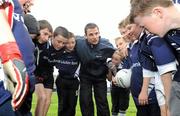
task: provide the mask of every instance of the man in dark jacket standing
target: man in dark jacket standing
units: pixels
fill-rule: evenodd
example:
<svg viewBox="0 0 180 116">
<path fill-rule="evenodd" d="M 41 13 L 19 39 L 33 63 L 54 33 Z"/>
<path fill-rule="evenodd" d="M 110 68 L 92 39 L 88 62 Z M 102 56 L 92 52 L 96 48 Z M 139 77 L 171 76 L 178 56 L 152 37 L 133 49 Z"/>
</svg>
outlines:
<svg viewBox="0 0 180 116">
<path fill-rule="evenodd" d="M 106 76 L 108 69 L 106 65 L 106 61 L 107 57 L 111 57 L 112 53 L 114 49 L 111 43 L 106 39 L 100 37 L 100 34 L 99 29 L 97 25 L 93 23 L 88 23 L 85 27 L 84 32 L 85 30 L 85 36 L 83 37 L 77 37 L 77 42 L 76 49 L 81 61 L 80 78 L 80 104 L 82 115 L 83 116 L 94 116 L 94 106 L 92 96 L 92 88 L 94 91 L 94 95 L 96 103 L 97 112 L 97 116 L 110 116 L 110 115 L 107 98 L 107 89 Z"/>
</svg>

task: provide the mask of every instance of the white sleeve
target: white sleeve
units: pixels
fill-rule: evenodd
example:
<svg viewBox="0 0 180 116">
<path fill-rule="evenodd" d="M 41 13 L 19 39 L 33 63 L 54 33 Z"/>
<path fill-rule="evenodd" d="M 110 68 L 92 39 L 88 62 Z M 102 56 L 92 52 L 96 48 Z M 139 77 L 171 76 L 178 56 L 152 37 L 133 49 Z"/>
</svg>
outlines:
<svg viewBox="0 0 180 116">
<path fill-rule="evenodd" d="M 146 78 L 150 78 L 155 77 L 155 72 L 148 70 L 143 68 L 143 77 Z"/>
<path fill-rule="evenodd" d="M 157 67 L 160 75 L 161 75 L 168 72 L 172 71 L 176 71 L 177 70 L 176 63 L 175 61 L 164 65 L 159 66 L 159 64 Z"/>
</svg>

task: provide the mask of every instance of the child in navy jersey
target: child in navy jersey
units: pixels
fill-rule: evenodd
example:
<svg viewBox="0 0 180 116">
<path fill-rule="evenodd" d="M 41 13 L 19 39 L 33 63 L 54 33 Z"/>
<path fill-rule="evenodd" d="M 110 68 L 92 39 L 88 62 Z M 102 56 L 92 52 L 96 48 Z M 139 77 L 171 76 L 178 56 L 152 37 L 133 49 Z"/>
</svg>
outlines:
<svg viewBox="0 0 180 116">
<path fill-rule="evenodd" d="M 169 82 L 171 82 L 172 72 L 176 71 L 176 66 L 175 57 L 171 49 L 167 43 L 161 38 L 152 34 L 145 34 L 145 36 L 143 36 L 139 42 L 140 46 L 139 55 L 139 60 L 143 68 L 143 75 L 144 79 L 143 82 L 143 86 L 141 92 L 139 96 L 139 100 L 141 104 L 147 104 L 147 99 L 148 89 L 151 90 L 151 86 L 154 85 L 155 85 L 156 94 L 159 105 L 161 109 L 161 116 L 165 116 L 169 115 L 169 110 L 167 107 L 167 101 L 164 99 L 169 96 L 167 96 L 167 92 L 171 90 L 168 90 L 166 89 L 171 87 L 164 87 L 162 81 L 164 78 L 168 78 L 170 79 Z"/>
<path fill-rule="evenodd" d="M 155 90 L 153 86 L 153 88 L 150 92 L 148 96 L 148 104 L 141 104 L 138 99 L 140 94 L 143 83 L 143 72 L 141 64 L 140 64 L 138 55 L 139 55 L 140 44 L 138 43 L 138 39 L 139 40 L 143 37 L 143 33 L 141 33 L 143 29 L 140 27 L 134 24 L 131 24 L 127 25 L 127 33 L 129 33 L 129 37 L 124 39 L 129 39 L 131 43 L 129 45 L 128 52 L 129 50 L 128 56 L 124 62 L 123 63 L 123 68 L 125 68 L 127 67 L 132 69 L 131 83 L 130 87 L 131 93 L 135 103 L 137 110 L 137 116 L 160 116 L 160 111 L 159 104 L 158 106 Z M 130 36 L 130 33 L 134 33 L 132 34 Z M 130 65 L 130 67 L 128 66 L 125 65 Z"/>
<path fill-rule="evenodd" d="M 178 62 L 179 64 L 179 50 L 180 44 L 179 40 L 180 36 L 179 32 L 180 24 L 180 13 L 179 9 L 175 6 L 171 0 L 155 0 L 143 1 L 145 0 L 138 1 L 134 0 L 132 3 L 131 14 L 132 19 L 138 24 L 141 26 L 143 26 L 149 31 L 162 37 L 166 36 L 165 39 L 170 46 L 172 47 L 173 51 L 174 52 Z M 180 104 L 179 95 L 178 93 L 180 85 L 179 83 L 180 81 L 179 75 L 180 69 L 178 65 L 178 69 L 175 75 L 174 76 L 171 87 L 171 92 L 169 101 L 170 113 L 171 116 L 175 116 L 180 114 L 180 109 L 179 111 Z M 170 89 L 170 86 L 165 86 L 165 89 Z M 175 0 L 173 1 L 176 2 Z"/>
<path fill-rule="evenodd" d="M 120 116 L 125 116 L 126 110 L 128 109 L 129 103 L 129 89 L 124 88 L 116 86 L 116 81 L 115 83 L 114 78 L 117 72 L 122 69 L 122 63 L 121 65 L 123 58 L 124 60 L 124 57 L 120 51 L 118 50 L 117 50 L 113 53 L 111 61 L 110 59 L 109 61 L 108 59 L 107 65 L 109 69 L 108 78 L 110 80 L 112 80 L 111 87 L 111 91 L 112 107 L 112 116 L 118 116 L 118 113 L 120 113 Z"/>
<path fill-rule="evenodd" d="M 73 33 L 69 32 L 69 37 L 65 46 L 65 50 L 63 52 L 59 57 L 59 59 L 57 59 L 57 63 L 55 65 L 58 70 L 59 74 L 56 80 L 56 84 L 58 97 L 58 116 L 75 116 L 76 107 L 78 95 L 79 83 L 79 75 L 80 65 L 80 61 L 75 49 L 74 50 L 76 43 L 75 37 Z"/>
<path fill-rule="evenodd" d="M 53 86 L 53 81 L 54 83 L 52 76 L 50 75 L 43 74 L 43 68 L 46 68 L 46 64 L 44 67 L 44 64 L 42 62 L 44 61 L 42 57 L 43 56 L 42 51 L 48 49 L 50 45 L 49 44 L 49 40 L 52 35 L 53 31 L 51 24 L 46 20 L 40 20 L 39 22 L 38 20 L 39 28 L 39 36 L 33 39 L 33 41 L 35 45 L 35 52 L 36 62 L 35 60 L 36 68 L 35 73 L 36 79 L 35 92 L 37 96 L 37 102 L 35 110 L 35 115 L 40 116 L 38 115 L 46 114 L 48 110 L 49 104 L 50 106 L 50 102 Z M 27 15 L 26 13 L 25 17 Z M 32 27 L 32 24 L 31 25 Z"/>
</svg>

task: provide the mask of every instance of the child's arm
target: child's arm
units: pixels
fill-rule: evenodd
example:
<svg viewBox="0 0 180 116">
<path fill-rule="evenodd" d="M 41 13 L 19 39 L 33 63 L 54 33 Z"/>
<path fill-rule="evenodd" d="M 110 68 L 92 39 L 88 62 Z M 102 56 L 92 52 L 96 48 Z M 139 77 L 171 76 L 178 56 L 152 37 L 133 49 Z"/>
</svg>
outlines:
<svg viewBox="0 0 180 116">
<path fill-rule="evenodd" d="M 168 100 L 169 100 L 170 94 L 171 85 L 172 81 L 172 72 L 168 72 L 163 74 L 162 73 L 161 77 L 164 88 L 165 97 L 166 99 L 166 103 L 168 103 L 167 99 Z"/>
<path fill-rule="evenodd" d="M 144 105 L 148 104 L 148 93 L 149 95 L 148 90 L 149 84 L 151 80 L 155 75 L 155 73 L 149 70 L 147 70 L 143 68 L 143 83 L 141 91 L 138 97 L 139 103 L 140 105 Z"/>
<path fill-rule="evenodd" d="M 143 80 L 143 85 L 141 89 L 141 91 L 138 97 L 139 103 L 140 105 L 144 105 L 148 104 L 148 89 L 149 83 L 151 78 L 149 77 L 144 77 Z"/>
</svg>

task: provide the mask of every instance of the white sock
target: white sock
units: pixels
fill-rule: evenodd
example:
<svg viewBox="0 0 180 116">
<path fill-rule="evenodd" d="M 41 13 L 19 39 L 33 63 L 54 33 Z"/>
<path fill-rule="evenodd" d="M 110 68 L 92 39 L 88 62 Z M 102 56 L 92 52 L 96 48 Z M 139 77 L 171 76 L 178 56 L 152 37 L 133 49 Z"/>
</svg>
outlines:
<svg viewBox="0 0 180 116">
<path fill-rule="evenodd" d="M 126 116 L 126 112 L 124 111 L 120 111 L 119 110 L 120 114 L 119 116 Z"/>
</svg>

